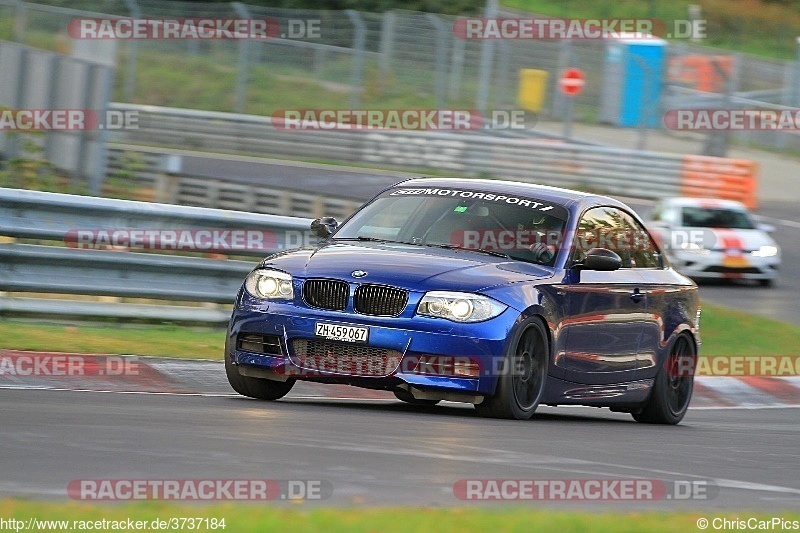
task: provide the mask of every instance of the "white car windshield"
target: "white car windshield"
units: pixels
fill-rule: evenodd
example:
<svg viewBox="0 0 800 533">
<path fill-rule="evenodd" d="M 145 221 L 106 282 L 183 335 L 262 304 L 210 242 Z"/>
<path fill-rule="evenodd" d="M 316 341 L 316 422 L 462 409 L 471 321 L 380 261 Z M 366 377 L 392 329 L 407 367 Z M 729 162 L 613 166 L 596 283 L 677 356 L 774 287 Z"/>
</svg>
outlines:
<svg viewBox="0 0 800 533">
<path fill-rule="evenodd" d="M 755 226 L 748 213 L 741 210 L 724 208 L 682 207 L 682 226 L 687 227 L 715 228 L 734 229 L 755 229 Z"/>
</svg>

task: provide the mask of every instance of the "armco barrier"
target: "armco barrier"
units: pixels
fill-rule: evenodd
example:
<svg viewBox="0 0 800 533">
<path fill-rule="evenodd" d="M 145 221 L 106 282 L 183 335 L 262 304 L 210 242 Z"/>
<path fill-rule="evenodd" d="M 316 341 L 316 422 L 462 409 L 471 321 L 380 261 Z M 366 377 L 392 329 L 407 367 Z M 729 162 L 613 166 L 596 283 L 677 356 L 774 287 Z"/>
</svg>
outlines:
<svg viewBox="0 0 800 533">
<path fill-rule="evenodd" d="M 289 231 L 306 231 L 309 227 L 311 219 L 284 216 L 257 214 L 238 211 L 213 209 L 63 194 L 24 190 L 0 188 L 0 235 L 12 237 L 63 241 L 69 230 L 122 229 L 240 229 L 267 230 L 279 235 Z M 243 251 L 237 253 L 248 255 L 264 255 L 260 252 Z"/>
<path fill-rule="evenodd" d="M 230 152 L 272 157 L 333 161 L 416 171 L 430 169 L 453 175 L 500 178 L 653 199 L 682 194 L 704 197 L 724 196 L 755 207 L 756 165 L 748 161 L 582 145 L 536 139 L 499 137 L 478 131 L 460 132 L 395 130 L 360 131 L 347 130 L 301 131 L 275 127 L 269 117 L 114 103 L 114 110 L 139 112 L 139 130 L 115 131 L 112 140 L 120 143 L 149 145 L 216 152 Z"/>
<path fill-rule="evenodd" d="M 98 296 L 223 304 L 230 304 L 246 274 L 256 263 L 257 259 L 275 251 L 300 245 L 310 225 L 310 219 L 248 213 L 241 212 L 0 188 L 0 236 L 11 242 L 0 244 L 0 292 Z M 274 235 L 273 248 L 266 250 L 243 250 L 228 253 L 253 256 L 252 260 L 231 260 L 217 254 L 218 259 L 173 254 L 69 248 L 64 246 L 65 237 L 73 230 L 116 230 L 204 230 L 254 230 Z M 114 302 L 22 297 L 12 295 L 0 298 L 0 314 L 57 315 L 96 317 L 143 318 L 161 320 L 223 323 L 228 314 L 225 310 L 187 305 L 151 305 Z M 56 242 L 53 246 L 18 244 L 14 239 L 31 239 Z"/>
</svg>

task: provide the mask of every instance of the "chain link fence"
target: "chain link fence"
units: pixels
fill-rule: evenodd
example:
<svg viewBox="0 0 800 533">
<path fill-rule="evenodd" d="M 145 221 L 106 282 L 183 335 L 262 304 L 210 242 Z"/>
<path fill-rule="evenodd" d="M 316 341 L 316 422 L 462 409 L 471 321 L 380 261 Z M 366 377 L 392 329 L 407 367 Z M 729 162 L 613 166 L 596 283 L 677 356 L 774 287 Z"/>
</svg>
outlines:
<svg viewBox="0 0 800 533">
<path fill-rule="evenodd" d="M 380 109 L 396 108 L 518 109 L 520 69 L 538 69 L 548 73 L 541 117 L 559 120 L 566 114 L 567 98 L 558 91 L 558 75 L 569 66 L 580 67 L 586 74 L 586 87 L 574 100 L 576 121 L 602 122 L 607 43 L 595 40 L 467 40 L 457 37 L 452 29 L 457 17 L 399 10 L 383 13 L 319 10 L 294 10 L 253 6 L 242 3 L 164 2 L 157 0 L 77 0 L 68 8 L 9 0 L 0 0 L 0 38 L 47 50 L 74 54 L 75 49 L 113 56 L 116 69 L 112 100 L 122 102 L 252 114 L 266 116 L 282 109 Z M 678 106 L 695 107 L 708 102 L 742 106 L 800 106 L 800 61 L 772 60 L 691 44 L 687 41 L 669 41 L 667 71 L 647 74 L 664 81 L 660 98 L 654 98 L 653 113 L 661 114 Z M 81 42 L 70 38 L 65 28 L 73 18 L 108 16 L 146 18 L 268 18 L 280 22 L 280 34 L 269 40 L 142 40 Z M 736 132 L 731 135 L 740 142 L 784 149 L 800 149 L 799 136 L 782 132 Z M 652 2 L 654 11 L 627 16 L 678 16 L 662 2 Z M 730 22 L 709 20 L 709 30 L 729 28 Z M 794 41 L 790 29 L 776 32 L 776 39 Z M 579 0 L 563 3 L 580 9 Z M 609 17 L 615 12 L 608 3 Z M 656 86 L 651 79 L 644 86 Z"/>
</svg>

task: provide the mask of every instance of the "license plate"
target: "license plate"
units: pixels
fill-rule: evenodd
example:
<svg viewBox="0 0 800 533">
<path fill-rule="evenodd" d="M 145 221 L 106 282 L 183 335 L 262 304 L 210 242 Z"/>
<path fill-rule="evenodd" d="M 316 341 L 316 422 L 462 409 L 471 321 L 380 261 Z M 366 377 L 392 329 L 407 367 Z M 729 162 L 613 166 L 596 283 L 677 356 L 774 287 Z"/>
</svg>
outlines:
<svg viewBox="0 0 800 533">
<path fill-rule="evenodd" d="M 330 340 L 358 343 L 366 343 L 368 340 L 369 328 L 365 327 L 349 326 L 317 322 L 315 325 L 315 335 Z"/>
<path fill-rule="evenodd" d="M 727 267 L 736 268 L 744 268 L 750 266 L 750 264 L 747 259 L 741 256 L 728 256 L 723 259 L 723 266 Z"/>
</svg>

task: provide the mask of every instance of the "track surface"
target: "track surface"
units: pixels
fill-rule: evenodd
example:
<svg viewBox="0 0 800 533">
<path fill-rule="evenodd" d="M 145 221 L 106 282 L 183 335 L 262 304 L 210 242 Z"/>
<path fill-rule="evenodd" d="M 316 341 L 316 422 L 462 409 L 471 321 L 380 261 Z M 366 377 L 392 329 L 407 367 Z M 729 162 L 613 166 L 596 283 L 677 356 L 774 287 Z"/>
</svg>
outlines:
<svg viewBox="0 0 800 533">
<path fill-rule="evenodd" d="M 313 165 L 216 154 L 191 155 L 187 151 L 183 157 L 183 171 L 188 174 L 281 188 L 290 188 L 319 194 L 363 200 L 369 199 L 383 188 L 407 178 L 408 174 L 359 169 L 329 165 Z M 701 284 L 701 300 L 800 325 L 800 307 L 795 298 L 800 291 L 800 212 L 796 202 L 766 201 L 756 212 L 764 221 L 777 227 L 774 236 L 782 250 L 782 270 L 774 288 L 764 288 L 752 283 L 705 282 Z M 645 217 L 650 203 L 630 199 L 629 204 Z"/>
<path fill-rule="evenodd" d="M 729 410 L 691 410 L 680 427 L 637 425 L 629 416 L 591 408 L 543 408 L 531 422 L 478 419 L 472 409 L 451 404 L 421 410 L 390 400 L 352 400 L 297 397 L 269 403 L 229 396 L 188 396 L 29 390 L 0 390 L 2 473 L 0 495 L 64 499 L 67 485 L 73 479 L 124 478 L 147 479 L 320 479 L 332 483 L 334 496 L 322 505 L 473 505 L 453 497 L 452 486 L 458 479 L 513 479 L 640 478 L 670 480 L 711 480 L 721 488 L 719 494 L 711 500 L 638 502 L 526 502 L 522 505 L 569 509 L 593 507 L 639 510 L 662 509 L 797 509 L 800 504 L 800 463 L 798 413 L 797 409 Z"/>
</svg>

